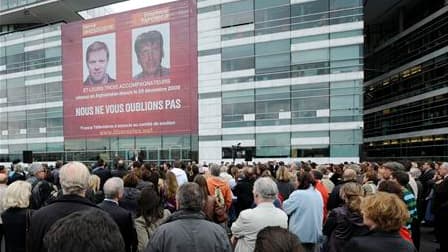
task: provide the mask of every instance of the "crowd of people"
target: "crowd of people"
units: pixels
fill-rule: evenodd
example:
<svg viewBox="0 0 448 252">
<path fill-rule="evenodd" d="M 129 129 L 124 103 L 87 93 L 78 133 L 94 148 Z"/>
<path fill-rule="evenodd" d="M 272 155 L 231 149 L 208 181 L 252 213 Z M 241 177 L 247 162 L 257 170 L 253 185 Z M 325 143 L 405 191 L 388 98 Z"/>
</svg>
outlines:
<svg viewBox="0 0 448 252">
<path fill-rule="evenodd" d="M 136 161 L 127 166 L 123 160 L 119 160 L 110 167 L 103 160 L 99 160 L 91 168 L 79 162 L 56 162 L 55 167 L 34 163 L 25 168 L 18 162 L 9 167 L 0 166 L 0 237 L 5 239 L 6 251 L 60 251 L 110 251 L 205 251 L 268 252 L 272 251 L 315 252 L 388 251 L 407 252 L 418 251 L 420 246 L 420 227 L 421 223 L 434 226 L 436 237 L 440 245 L 440 251 L 448 251 L 448 243 L 442 236 L 448 230 L 448 163 L 424 162 L 387 162 L 380 164 L 371 162 L 335 164 L 316 164 L 312 162 L 296 162 L 289 164 L 279 162 L 235 164 L 231 163 L 209 164 L 183 163 L 179 161 L 158 165 Z"/>
</svg>

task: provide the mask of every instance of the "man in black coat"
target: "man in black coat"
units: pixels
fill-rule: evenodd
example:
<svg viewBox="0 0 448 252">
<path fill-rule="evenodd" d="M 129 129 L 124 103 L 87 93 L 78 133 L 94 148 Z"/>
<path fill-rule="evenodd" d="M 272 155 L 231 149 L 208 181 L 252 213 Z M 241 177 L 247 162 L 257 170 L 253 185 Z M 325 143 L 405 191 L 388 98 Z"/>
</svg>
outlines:
<svg viewBox="0 0 448 252">
<path fill-rule="evenodd" d="M 338 207 L 344 203 L 344 202 L 341 198 L 339 193 L 342 186 L 346 183 L 351 182 L 355 182 L 356 184 L 356 178 L 357 174 L 356 171 L 350 168 L 346 168 L 343 173 L 342 175 L 343 181 L 336 185 L 333 189 L 329 196 L 329 197 L 327 205 L 327 210 L 330 211 Z"/>
<path fill-rule="evenodd" d="M 137 250 L 137 246 L 138 244 L 136 231 L 134 227 L 134 223 L 130 212 L 124 209 L 119 206 L 118 202 L 123 195 L 124 189 L 124 183 L 122 179 L 117 177 L 109 178 L 104 185 L 104 190 L 105 198 L 103 202 L 97 205 L 101 208 L 108 213 L 109 213 L 119 227 L 121 234 L 125 243 L 125 247 L 127 252 L 132 252 Z"/>
<path fill-rule="evenodd" d="M 109 169 L 105 167 L 105 163 L 104 160 L 100 159 L 99 159 L 97 163 L 97 165 L 92 171 L 93 174 L 98 176 L 99 178 L 100 176 L 100 190 L 103 190 L 103 187 L 105 183 L 108 179 L 112 177 L 111 173 Z"/>
<path fill-rule="evenodd" d="M 438 172 L 441 178 L 436 182 L 433 203 L 433 211 L 435 219 L 434 224 L 436 237 L 440 244 L 440 251 L 448 251 L 448 241 L 444 236 L 448 231 L 448 163 L 446 162 L 440 166 Z"/>
<path fill-rule="evenodd" d="M 88 187 L 88 181 L 90 174 L 87 168 L 84 164 L 77 162 L 72 162 L 63 166 L 60 171 L 60 181 L 63 193 L 62 197 L 51 204 L 35 211 L 30 220 L 29 241 L 29 250 L 33 252 L 45 252 L 49 250 L 43 245 L 43 238 L 53 224 L 58 220 L 74 212 L 98 207 L 85 198 L 85 192 Z"/>
<path fill-rule="evenodd" d="M 420 169 L 421 169 L 422 173 L 419 178 L 418 178 L 422 185 L 421 199 L 422 197 L 423 199 L 422 205 L 421 207 L 422 211 L 419 212 L 419 219 L 420 221 L 424 219 L 425 213 L 429 200 L 429 195 L 434 185 L 434 180 L 433 180 L 436 173 L 435 166 L 436 165 L 432 162 L 425 162 Z"/>
</svg>

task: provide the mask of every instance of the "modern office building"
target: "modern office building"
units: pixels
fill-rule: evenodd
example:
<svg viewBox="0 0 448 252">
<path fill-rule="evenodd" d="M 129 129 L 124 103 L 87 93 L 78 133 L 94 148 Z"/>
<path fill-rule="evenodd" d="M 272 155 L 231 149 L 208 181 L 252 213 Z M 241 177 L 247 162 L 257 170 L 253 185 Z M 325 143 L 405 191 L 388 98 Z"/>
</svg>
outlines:
<svg viewBox="0 0 448 252">
<path fill-rule="evenodd" d="M 373 160 L 407 159 L 414 160 L 448 160 L 448 77 L 448 8 L 447 1 L 440 0 L 430 1 L 419 1 L 368 1 L 365 7 L 366 37 L 364 99 L 364 146 L 366 158 Z"/>
<path fill-rule="evenodd" d="M 362 1 L 350 0 L 253 0 L 231 1 L 206 0 L 198 2 L 199 122 L 199 158 L 209 160 L 232 159 L 232 148 L 247 152 L 259 159 L 312 160 L 322 162 L 358 161 L 362 139 L 363 25 L 363 10 Z"/>
<path fill-rule="evenodd" d="M 100 157 L 110 160 L 117 155 L 129 160 L 136 154 L 149 161 L 162 161 L 175 159 L 209 161 L 238 159 L 252 156 L 254 160 L 313 160 L 320 163 L 348 161 L 358 161 L 361 153 L 363 125 L 363 101 L 362 97 L 364 28 L 363 5 L 361 0 L 197 0 L 198 120 L 198 134 L 181 135 L 165 134 L 158 136 L 122 136 L 102 138 L 64 139 L 63 118 L 61 39 L 60 23 L 53 22 L 80 20 L 75 11 L 96 7 L 80 8 L 88 4 L 96 4 L 115 1 L 74 1 L 33 1 L 21 7 L 13 6 L 0 9 L 0 21 L 4 32 L 0 37 L 0 161 L 8 162 L 22 157 L 22 150 L 31 150 L 37 161 L 70 160 L 93 161 Z M 71 9 L 71 15 L 45 9 Z M 19 25 L 21 15 L 34 19 Z M 38 24 L 42 27 L 34 28 L 29 24 Z M 57 2 L 58 6 L 44 7 Z"/>
</svg>

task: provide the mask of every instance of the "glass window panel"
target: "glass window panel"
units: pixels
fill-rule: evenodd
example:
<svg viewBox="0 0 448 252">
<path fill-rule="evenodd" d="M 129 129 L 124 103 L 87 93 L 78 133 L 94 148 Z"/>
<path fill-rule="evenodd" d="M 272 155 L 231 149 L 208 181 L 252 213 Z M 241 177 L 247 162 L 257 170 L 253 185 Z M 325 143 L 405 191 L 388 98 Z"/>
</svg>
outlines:
<svg viewBox="0 0 448 252">
<path fill-rule="evenodd" d="M 355 7 L 361 7 L 362 5 L 362 4 L 361 0 L 330 0 L 330 2 L 331 10 L 348 8 Z"/>
<path fill-rule="evenodd" d="M 353 45 L 351 46 L 347 46 L 337 47 L 331 48 L 330 55 L 331 55 L 330 59 L 333 60 L 341 60 L 352 59 L 356 59 L 360 58 L 362 54 L 362 50 L 361 46 L 357 45 Z"/>
<path fill-rule="evenodd" d="M 288 53 L 284 54 L 279 54 L 267 56 L 260 56 L 256 57 L 255 66 L 258 74 L 260 72 L 259 69 L 267 69 L 270 71 L 261 71 L 264 72 L 268 72 L 285 71 L 289 71 L 290 61 L 290 55 L 291 54 Z M 286 68 L 280 66 L 282 66 L 289 66 Z"/>
<path fill-rule="evenodd" d="M 251 140 L 255 139 L 255 135 L 253 134 L 236 134 L 234 135 L 223 135 L 222 138 L 223 142 L 225 140 Z"/>
<path fill-rule="evenodd" d="M 260 55 L 265 55 L 279 53 L 285 52 L 289 52 L 290 50 L 290 42 L 289 38 L 284 40 L 280 40 L 268 42 L 259 43 L 255 44 L 255 52 L 257 56 Z"/>
<path fill-rule="evenodd" d="M 45 56 L 46 58 L 59 57 L 61 56 L 61 47 L 53 47 L 45 49 Z"/>
<path fill-rule="evenodd" d="M 41 103 L 45 102 L 45 85 L 33 85 L 31 86 L 27 86 L 26 89 L 27 94 L 26 96 L 26 100 L 27 104 L 37 103 Z"/>
<path fill-rule="evenodd" d="M 271 134 L 256 134 L 256 145 L 259 146 L 281 146 L 290 145 L 290 133 L 273 133 Z"/>
<path fill-rule="evenodd" d="M 284 5 L 288 5 L 290 4 L 290 0 L 274 0 L 276 1 L 268 0 L 255 0 L 255 9 L 269 8 L 270 7 Z"/>
<path fill-rule="evenodd" d="M 302 51 L 293 52 L 292 55 L 292 64 L 301 64 L 315 62 L 328 61 L 329 59 L 329 49 L 327 48 L 321 48 L 323 49 L 319 49 Z"/>
<path fill-rule="evenodd" d="M 293 38 L 291 43 L 293 44 L 300 43 L 312 42 L 322 40 L 327 40 L 329 39 L 329 35 L 327 34 L 319 34 L 321 35 L 316 35 L 303 37 L 297 38 Z"/>
<path fill-rule="evenodd" d="M 68 140 L 66 138 L 65 143 L 65 150 L 68 151 L 74 151 L 85 150 L 86 148 L 86 144 L 85 139 L 82 139 Z"/>
<path fill-rule="evenodd" d="M 20 44 L 9 45 L 11 46 L 6 46 L 6 56 L 10 56 L 19 54 L 23 54 L 24 52 L 24 44 L 22 43 L 18 43 Z"/>
<path fill-rule="evenodd" d="M 324 137 L 328 137 L 329 135 L 329 131 L 312 131 L 310 132 L 292 132 L 291 135 L 292 138 L 303 138 Z"/>
<path fill-rule="evenodd" d="M 109 149 L 109 139 L 107 138 L 100 138 L 98 139 L 86 139 L 86 142 L 87 150 L 103 150 L 105 151 Z"/>
<path fill-rule="evenodd" d="M 253 23 L 254 18 L 253 13 L 253 0 L 245 0 L 243 1 L 234 2 L 223 4 L 221 6 L 221 27 L 225 27 L 244 24 Z"/>
<path fill-rule="evenodd" d="M 247 69 L 251 69 L 255 67 L 255 61 L 253 57 L 249 57 L 247 58 L 243 58 L 230 60 L 222 61 L 222 72 L 233 71 Z"/>
<path fill-rule="evenodd" d="M 355 145 L 345 144 L 346 145 L 340 144 L 332 144 L 334 145 L 330 145 L 330 151 L 331 157 L 358 157 L 359 155 L 359 145 Z"/>
<path fill-rule="evenodd" d="M 254 46 L 253 44 L 250 44 L 246 45 L 236 46 L 230 47 L 226 47 L 222 48 L 222 52 L 221 56 L 223 60 L 239 58 L 248 57 L 250 57 L 254 55 Z"/>
</svg>

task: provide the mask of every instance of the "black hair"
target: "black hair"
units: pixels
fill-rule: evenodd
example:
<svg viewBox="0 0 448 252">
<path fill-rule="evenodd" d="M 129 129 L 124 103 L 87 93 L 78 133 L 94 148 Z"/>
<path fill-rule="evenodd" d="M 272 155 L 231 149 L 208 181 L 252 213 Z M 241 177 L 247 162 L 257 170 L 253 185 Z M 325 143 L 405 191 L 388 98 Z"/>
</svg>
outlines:
<svg viewBox="0 0 448 252">
<path fill-rule="evenodd" d="M 255 246 L 254 252 L 269 252 L 273 251 L 278 252 L 303 252 L 305 251 L 301 244 L 301 243 L 297 236 L 285 229 L 277 226 L 273 227 L 269 226 L 264 228 L 258 233 L 256 241 Z"/>
<path fill-rule="evenodd" d="M 92 209 L 75 212 L 55 222 L 46 234 L 43 239 L 44 246 L 47 248 L 48 252 L 75 252 L 79 251 L 86 252 L 120 252 L 125 251 L 125 245 L 122 236 L 118 227 L 114 220 L 105 212 L 99 209 L 93 208 Z"/>
</svg>

